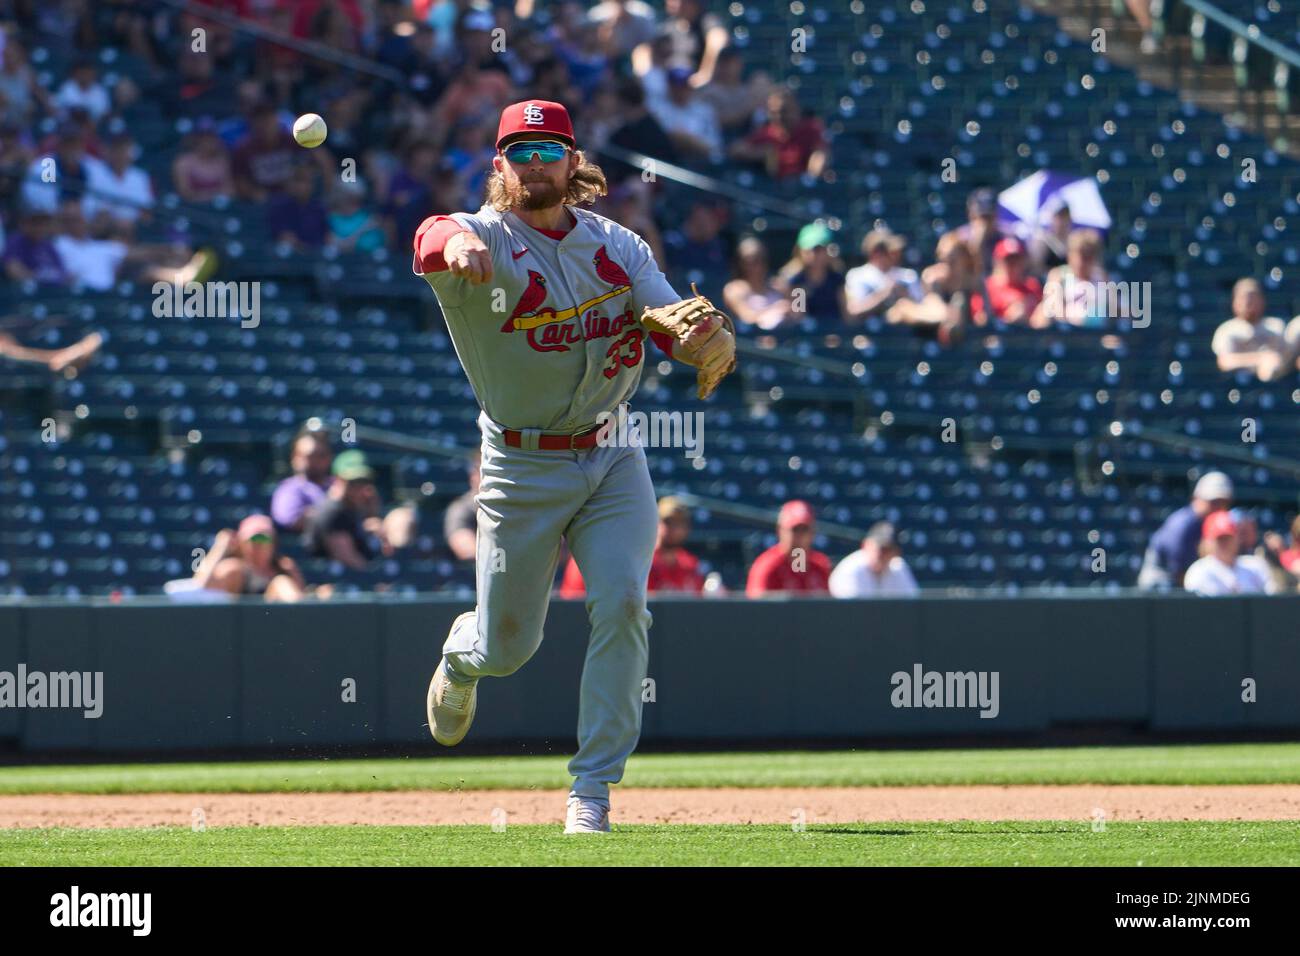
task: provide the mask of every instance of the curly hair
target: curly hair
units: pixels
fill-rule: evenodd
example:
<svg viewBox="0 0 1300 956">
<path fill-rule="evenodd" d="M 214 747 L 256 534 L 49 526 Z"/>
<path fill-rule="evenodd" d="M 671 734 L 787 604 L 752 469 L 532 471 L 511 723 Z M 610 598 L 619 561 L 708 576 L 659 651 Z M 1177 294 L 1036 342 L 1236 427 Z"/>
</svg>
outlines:
<svg viewBox="0 0 1300 956">
<path fill-rule="evenodd" d="M 599 166 L 587 162 L 585 154 L 582 150 L 576 150 L 575 154 L 578 159 L 578 166 L 568 184 L 568 188 L 562 202 L 568 205 L 593 204 L 597 197 L 608 195 L 609 190 L 605 175 Z M 493 170 L 486 183 L 486 201 L 498 212 L 505 212 L 513 206 L 509 193 L 505 186 L 504 175 L 501 171 Z"/>
</svg>

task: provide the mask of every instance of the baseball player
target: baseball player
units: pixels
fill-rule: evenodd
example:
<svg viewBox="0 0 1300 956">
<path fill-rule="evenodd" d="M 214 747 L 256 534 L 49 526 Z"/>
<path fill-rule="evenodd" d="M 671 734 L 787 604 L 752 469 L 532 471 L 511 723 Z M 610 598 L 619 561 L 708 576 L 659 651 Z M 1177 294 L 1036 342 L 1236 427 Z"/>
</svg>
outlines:
<svg viewBox="0 0 1300 956">
<path fill-rule="evenodd" d="M 642 687 L 648 659 L 646 591 L 657 526 L 655 494 L 640 442 L 618 448 L 598 424 L 636 393 L 650 338 L 669 355 L 698 368 L 699 397 L 706 397 L 735 366 L 734 325 L 702 296 L 683 301 L 667 282 L 645 241 L 615 222 L 579 207 L 608 192 L 604 176 L 577 147 L 567 109 L 557 102 L 534 100 L 509 105 L 501 115 L 486 203 L 477 212 L 431 216 L 416 231 L 413 270 L 430 284 L 439 300 L 456 350 L 481 408 L 481 481 L 477 499 L 477 608 L 459 616 L 451 627 L 427 694 L 427 717 L 434 739 L 449 747 L 463 740 L 475 715 L 477 681 L 514 673 L 539 647 L 563 537 L 585 577 L 591 633 L 581 682 L 577 753 L 568 766 L 574 780 L 567 802 L 566 834 L 609 831 L 609 786 L 619 781 L 640 733 Z"/>
</svg>

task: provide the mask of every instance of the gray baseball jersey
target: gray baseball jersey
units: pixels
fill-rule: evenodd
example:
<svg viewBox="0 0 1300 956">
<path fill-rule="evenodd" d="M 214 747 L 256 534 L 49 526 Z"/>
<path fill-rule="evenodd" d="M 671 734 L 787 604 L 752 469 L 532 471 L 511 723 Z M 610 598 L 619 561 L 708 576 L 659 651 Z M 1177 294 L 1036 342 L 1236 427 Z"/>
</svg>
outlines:
<svg viewBox="0 0 1300 956">
<path fill-rule="evenodd" d="M 524 664 L 539 646 L 563 540 L 584 576 L 591 630 L 579 701 L 578 751 L 569 765 L 575 795 L 607 802 L 610 784 L 618 782 L 639 735 L 651 616 L 646 607 L 646 586 L 658 527 L 654 491 L 643 449 L 638 443 L 556 451 L 505 443 L 502 428 L 574 433 L 595 425 L 601 412 L 614 412 L 635 393 L 650 343 L 640 320 L 643 310 L 679 301 L 643 240 L 619 224 L 581 208 L 567 207 L 577 222 L 561 240 L 534 230 L 511 211 L 501 215 L 486 205 L 475 214 L 457 213 L 451 217 L 483 239 L 492 257 L 491 281 L 476 286 L 445 271 L 423 275 L 439 299 L 457 352 L 482 409 L 481 481 L 477 504 L 477 601 L 475 610 L 458 618 L 443 645 L 443 667 L 454 683 L 508 675 Z"/>
<path fill-rule="evenodd" d="M 480 237 L 489 249 L 494 267 L 491 282 L 476 286 L 445 271 L 422 274 L 438 296 L 456 350 L 481 407 L 495 422 L 512 429 L 534 428 L 569 434 L 593 426 L 599 413 L 614 410 L 635 393 L 650 342 L 640 319 L 643 309 L 679 301 L 644 240 L 618 223 L 579 207 L 567 206 L 577 224 L 558 242 L 532 228 L 512 212 L 499 213 L 486 204 L 476 214 L 456 213 L 451 217 Z"/>
</svg>

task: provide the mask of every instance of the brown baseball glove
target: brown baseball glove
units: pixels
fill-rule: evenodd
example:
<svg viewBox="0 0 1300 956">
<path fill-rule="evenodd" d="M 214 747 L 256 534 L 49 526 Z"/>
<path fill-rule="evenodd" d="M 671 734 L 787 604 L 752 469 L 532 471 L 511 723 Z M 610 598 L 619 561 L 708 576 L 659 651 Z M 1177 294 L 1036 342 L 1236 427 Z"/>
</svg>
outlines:
<svg viewBox="0 0 1300 956">
<path fill-rule="evenodd" d="M 649 330 L 666 333 L 676 340 L 675 356 L 697 368 L 697 396 L 702 399 L 707 398 L 736 366 L 736 350 L 735 327 L 732 319 L 699 293 L 692 282 L 693 297 L 665 306 L 645 309 L 641 321 Z"/>
</svg>

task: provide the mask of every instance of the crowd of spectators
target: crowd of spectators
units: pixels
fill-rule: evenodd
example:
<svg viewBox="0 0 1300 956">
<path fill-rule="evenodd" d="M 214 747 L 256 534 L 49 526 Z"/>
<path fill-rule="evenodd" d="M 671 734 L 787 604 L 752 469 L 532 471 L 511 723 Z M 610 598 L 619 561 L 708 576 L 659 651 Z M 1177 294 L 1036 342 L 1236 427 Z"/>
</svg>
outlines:
<svg viewBox="0 0 1300 956">
<path fill-rule="evenodd" d="M 282 537 L 294 537 L 305 555 L 330 561 L 353 572 L 366 572 L 377 557 L 394 555 L 413 546 L 419 521 L 417 507 L 405 503 L 386 508 L 376 485 L 376 472 L 360 449 L 350 448 L 336 454 L 329 433 L 310 422 L 292 440 L 289 453 L 290 474 L 276 484 L 266 511 L 248 515 L 237 529 L 221 529 L 205 552 L 191 579 L 169 583 L 168 592 L 189 600 L 228 596 L 255 595 L 278 601 L 297 601 L 308 595 L 327 596 L 333 589 L 327 585 L 308 586 L 299 567 L 279 550 Z"/>
<path fill-rule="evenodd" d="M 328 435 L 318 428 L 304 427 L 290 446 L 290 474 L 276 485 L 267 513 L 251 515 L 237 528 L 219 531 L 191 580 L 169 590 L 192 599 L 196 592 L 212 595 L 261 595 L 270 600 L 294 601 L 310 595 L 328 596 L 329 585 L 308 586 L 296 564 L 279 550 L 280 536 L 297 536 L 304 553 L 363 572 L 376 557 L 396 554 L 413 544 L 419 520 L 416 508 L 408 503 L 385 509 L 375 485 L 376 474 L 361 451 L 352 448 L 335 455 Z M 1235 490 L 1228 476 L 1212 471 L 1199 478 L 1188 504 L 1170 515 L 1152 536 L 1137 583 L 1146 590 L 1184 590 L 1205 596 L 1296 593 L 1300 588 L 1300 516 L 1294 520 L 1287 536 L 1271 531 L 1261 535 L 1255 515 L 1234 505 Z M 753 598 L 776 595 L 857 598 L 916 596 L 920 588 L 906 560 L 901 536 L 889 521 L 873 524 L 857 548 L 836 563 L 813 545 L 817 535 L 816 512 L 807 501 L 787 500 L 777 517 L 775 542 L 756 556 L 747 573 L 743 594 Z M 719 575 L 687 547 L 692 525 L 690 508 L 680 499 L 668 495 L 658 502 L 659 528 L 648 583 L 650 593 L 713 596 L 727 593 Z M 475 559 L 479 460 L 475 452 L 466 459 L 466 489 L 445 508 L 442 539 L 451 558 L 471 568 Z M 586 596 L 582 573 L 571 555 L 564 554 L 556 595 L 577 600 Z"/>
<path fill-rule="evenodd" d="M 818 595 L 842 598 L 905 597 L 918 594 L 918 586 L 904 558 L 902 545 L 893 525 L 888 522 L 878 522 L 869 529 L 860 546 L 832 567 L 830 557 L 812 547 L 817 533 L 815 511 L 806 501 L 796 499 L 785 503 L 779 513 L 777 523 L 777 542 L 758 555 L 749 569 L 745 593 L 751 598 L 773 594 Z"/>
<path fill-rule="evenodd" d="M 360 450 L 350 449 L 335 454 L 328 433 L 309 424 L 291 442 L 289 457 L 290 474 L 276 484 L 266 513 L 251 513 L 238 527 L 219 530 L 190 578 L 168 583 L 167 591 L 180 600 L 218 600 L 247 595 L 285 603 L 333 593 L 330 585 L 309 585 L 297 564 L 280 550 L 283 537 L 297 538 L 305 555 L 329 560 L 354 571 L 364 571 L 376 557 L 396 554 L 413 545 L 420 517 L 414 505 L 402 504 L 385 510 L 375 484 L 376 473 Z M 916 595 L 918 588 L 893 525 L 883 521 L 873 526 L 857 548 L 832 568 L 831 558 L 812 546 L 818 530 L 814 508 L 804 500 L 790 500 L 781 507 L 776 526 L 776 543 L 757 556 L 747 574 L 746 596 L 793 595 L 850 598 Z M 665 495 L 658 503 L 659 527 L 648 580 L 650 593 L 715 596 L 727 593 L 719 574 L 687 548 L 692 526 L 691 509 L 679 498 Z M 443 517 L 443 543 L 452 559 L 471 567 L 475 561 L 479 459 L 476 451 L 466 458 L 466 489 L 448 504 Z M 565 553 L 555 593 L 562 598 L 584 598 L 585 582 L 575 559 Z"/>
<path fill-rule="evenodd" d="M 107 290 L 123 280 L 184 282 L 213 275 L 217 256 L 189 236 L 164 228 L 158 204 L 172 193 L 196 222 L 235 203 L 251 229 L 294 255 L 403 249 L 429 211 L 478 208 L 491 164 L 493 134 L 502 106 L 526 95 L 565 102 L 572 113 L 581 147 L 606 171 L 612 190 L 595 207 L 644 236 L 671 274 L 732 272 L 720 294 L 744 330 L 762 334 L 850 330 L 875 317 L 949 346 L 976 329 L 1110 326 L 1085 286 L 1107 280 L 1101 233 L 1074 225 L 1064 205 L 1032 236 L 1006 232 L 993 188 L 979 187 L 966 196 L 965 221 L 909 257 L 909 239 L 876 221 L 861 236 L 858 265 L 845 262 L 846 237 L 820 221 L 802 224 L 783 263 L 763 237 L 735 234 L 730 205 L 704 194 L 673 224 L 655 222 L 657 186 L 636 156 L 721 172 L 740 166 L 775 181 L 813 184 L 834 170 L 832 144 L 823 120 L 804 109 L 795 90 L 748 66 L 721 19 L 694 0 L 665 0 L 662 11 L 638 0 L 488 3 L 459 0 L 218 0 L 146 10 L 133 2 L 17 1 L 11 23 L 0 24 L 0 265 L 10 282 Z M 293 443 L 292 474 L 278 489 L 268 511 L 219 534 L 195 580 L 203 588 L 295 599 L 309 592 L 300 572 L 275 551 L 281 536 L 299 535 L 307 552 L 358 570 L 409 542 L 416 519 L 410 508 L 383 509 L 372 469 L 359 450 L 334 453 L 327 436 L 304 433 Z M 1143 575 L 1146 584 L 1201 590 L 1294 589 L 1300 548 L 1271 532 L 1260 541 L 1251 516 L 1232 512 L 1199 494 L 1156 533 Z M 759 556 L 747 577 L 746 593 L 905 594 L 916 588 L 893 527 L 879 523 L 838 567 L 812 547 L 816 521 L 810 504 L 794 500 L 781 509 L 776 544 Z M 1300 356 L 1300 321 L 1267 316 L 1262 286 L 1243 278 L 1232 292 L 1232 317 L 1214 335 L 1213 350 L 1224 373 L 1247 369 L 1266 381 L 1295 373 Z M 685 548 L 691 512 L 670 499 L 661 506 L 659 573 L 666 589 L 707 590 L 699 562 Z M 85 364 L 103 343 L 97 332 L 61 349 L 32 349 L 0 330 L 0 355 L 61 370 Z M 468 489 L 446 515 L 447 548 L 460 561 L 473 557 L 473 464 Z M 329 117 L 329 141 L 317 150 L 300 150 L 288 132 L 295 116 L 309 109 Z M 28 36 L 70 37 L 54 73 L 33 66 Z M 176 141 L 144 163 L 143 124 L 161 113 Z M 114 46 L 144 67 L 134 78 L 104 68 L 96 54 Z M 269 38 L 282 33 L 338 55 L 315 56 Z M 235 29 L 202 7 L 253 21 L 258 31 Z M 342 63 L 343 55 L 369 62 L 364 70 Z M 564 586 L 581 593 L 576 566 Z"/>
<path fill-rule="evenodd" d="M 251 234 L 278 244 L 280 253 L 313 255 L 325 248 L 362 253 L 403 249 L 429 210 L 476 209 L 491 167 L 494 128 L 503 105 L 528 95 L 567 103 L 586 155 L 605 169 L 612 191 L 595 208 L 643 234 L 680 279 L 688 272 L 725 273 L 737 246 L 726 206 L 704 200 L 663 235 L 655 221 L 656 182 L 630 154 L 709 167 L 746 167 L 778 179 L 815 180 L 830 169 L 830 143 L 822 120 L 803 111 L 795 92 L 747 65 L 722 19 L 695 0 L 666 0 L 661 10 L 636 0 L 488 3 L 477 0 L 216 0 L 146 13 L 133 3 L 90 4 L 59 0 L 48 5 L 17 2 L 15 20 L 0 26 L 0 259 L 10 280 L 108 290 L 121 281 L 202 281 L 220 267 L 215 251 L 156 216 L 159 201 L 175 196 L 200 237 L 231 205 Z M 828 256 L 802 232 L 799 247 L 773 283 L 786 289 L 803 281 L 809 311 L 848 316 Z M 55 75 L 32 67 L 26 39 L 57 34 L 73 39 Z M 328 117 L 329 141 L 311 152 L 298 148 L 289 133 L 294 117 L 309 109 Z M 96 55 L 109 48 L 121 49 L 139 66 L 132 71 L 106 70 Z M 274 41 L 275 33 L 315 46 L 324 56 Z M 241 17 L 252 29 L 233 28 L 225 18 Z M 172 127 L 157 143 L 159 119 Z M 151 140 L 145 164 L 141 137 Z"/>
<path fill-rule="evenodd" d="M 946 346 L 958 343 L 969 331 L 1019 326 L 1038 329 L 1058 327 L 1113 328 L 1115 316 L 1104 315 L 1107 297 L 1096 293 L 1096 284 L 1108 281 L 1100 232 L 1073 225 L 1068 205 L 1061 205 L 1042 227 L 1022 238 L 999 216 L 996 193 L 982 186 L 967 196 L 966 222 L 939 235 L 930 263 L 916 270 L 907 264 L 909 240 L 880 222 L 864 234 L 859 245 L 860 265 L 847 265 L 839 236 L 819 220 L 799 229 L 788 261 L 773 272 L 768 266 L 766 248 L 756 236 L 745 236 L 735 245 L 732 260 L 733 277 L 723 289 L 723 299 L 745 326 L 762 333 L 836 333 L 855 328 L 875 317 Z"/>
<path fill-rule="evenodd" d="M 916 595 L 918 588 L 893 525 L 883 521 L 873 525 L 858 547 L 832 568 L 830 557 L 812 547 L 817 531 L 815 512 L 808 502 L 796 499 L 785 503 L 778 514 L 775 543 L 757 556 L 748 571 L 744 593 L 751 598 L 778 594 L 851 598 Z M 692 530 L 691 509 L 682 499 L 670 495 L 659 499 L 657 537 L 647 584 L 649 593 L 704 596 L 718 596 L 728 593 L 719 574 L 686 547 Z M 476 452 L 467 459 L 468 489 L 449 504 L 444 515 L 444 544 L 457 560 L 472 565 L 475 557 L 479 457 Z M 585 581 L 574 556 L 563 553 L 556 593 L 561 598 L 580 599 L 586 596 Z"/>
<path fill-rule="evenodd" d="M 311 255 L 326 247 L 363 253 L 402 248 L 431 209 L 477 209 L 493 156 L 492 136 L 502 106 L 526 94 L 567 103 L 584 152 L 605 169 L 612 190 L 595 208 L 642 233 L 675 276 L 734 273 L 721 294 L 744 327 L 763 333 L 845 330 L 875 315 L 949 345 L 980 326 L 1105 325 L 1083 302 L 1083 282 L 1105 280 L 1100 235 L 1072 227 L 1067 206 L 1027 242 L 1003 233 L 992 188 L 976 188 L 967 198 L 966 221 L 940 237 L 928 264 L 904 265 L 908 241 L 878 222 L 861 240 L 862 263 L 848 267 L 839 237 L 820 220 L 799 228 L 788 258 L 771 270 L 765 239 L 735 235 L 729 206 L 705 195 L 672 225 L 655 223 L 656 184 L 639 157 L 705 169 L 745 167 L 774 179 L 813 183 L 832 171 L 831 143 L 822 119 L 802 109 L 796 91 L 747 66 L 722 20 L 695 0 L 667 0 L 662 12 L 637 0 L 548 5 L 397 0 L 308 0 L 295 4 L 213 0 L 207 5 L 373 65 L 358 71 L 188 11 L 166 10 L 146 19 L 124 4 L 111 15 L 75 5 L 72 34 L 123 47 L 152 68 L 151 79 L 105 83 L 87 49 L 49 91 L 38 81 L 16 30 L 6 34 L 0 96 L 6 122 L 0 129 L 0 157 L 25 163 L 17 194 L 0 198 L 0 224 L 17 238 L 3 260 L 11 277 L 109 287 L 120 278 L 168 277 L 182 281 L 216 266 L 210 250 L 191 248 L 176 237 L 141 244 L 133 234 L 166 192 L 200 209 L 235 199 L 264 221 L 261 233 L 285 249 Z M 137 164 L 139 147 L 129 130 L 143 101 L 191 130 L 174 146 L 163 183 Z M 308 108 L 329 117 L 330 140 L 315 151 L 297 149 L 288 131 L 294 117 Z M 60 172 L 56 183 L 41 180 L 41 161 L 53 157 Z M 60 236 L 65 255 L 79 254 L 95 266 L 71 268 L 53 241 Z M 53 140 L 36 135 L 42 118 L 58 121 Z M 85 224 L 59 210 L 70 201 L 81 203 Z M 197 51 L 189 41 L 194 29 L 206 30 L 206 47 Z"/>
<path fill-rule="evenodd" d="M 215 265 L 210 250 L 196 250 L 179 238 L 145 241 L 139 232 L 151 222 L 156 199 L 151 176 L 137 164 L 140 148 L 122 122 L 122 114 L 140 101 L 140 90 L 129 79 L 116 82 L 111 93 L 100 77 L 96 62 L 87 55 L 73 60 L 66 76 L 53 92 L 42 86 L 19 31 L 0 28 L 0 260 L 7 280 L 42 287 L 81 286 L 102 292 L 121 280 L 184 282 L 202 278 Z"/>
<path fill-rule="evenodd" d="M 1188 504 L 1170 514 L 1151 538 L 1138 579 L 1138 587 L 1149 590 L 1169 590 L 1182 589 L 1206 596 L 1261 593 L 1290 595 L 1300 589 L 1300 516 L 1291 523 L 1289 543 L 1280 532 L 1269 531 L 1261 537 L 1256 517 L 1245 509 L 1233 509 L 1235 487 L 1223 472 L 1208 472 L 1198 480 Z"/>
</svg>

